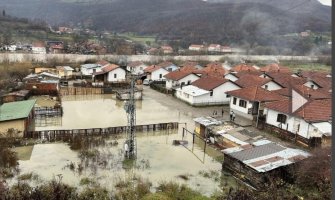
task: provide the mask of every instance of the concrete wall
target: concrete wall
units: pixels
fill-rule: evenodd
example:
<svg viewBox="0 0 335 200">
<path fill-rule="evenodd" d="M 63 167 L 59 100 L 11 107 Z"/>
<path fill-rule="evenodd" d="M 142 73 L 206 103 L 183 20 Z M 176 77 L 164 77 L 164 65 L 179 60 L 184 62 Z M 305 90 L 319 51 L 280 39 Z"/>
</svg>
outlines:
<svg viewBox="0 0 335 200">
<path fill-rule="evenodd" d="M 67 54 L 36 54 L 14 53 L 0 53 L 0 63 L 5 62 L 46 62 L 50 61 L 67 62 L 74 62 L 81 63 L 85 61 L 90 59 L 101 60 L 103 59 L 112 61 L 126 58 L 128 62 L 134 61 L 153 62 L 157 62 L 169 60 L 192 61 L 204 60 L 209 61 L 218 61 L 226 58 L 238 62 L 242 59 L 242 60 L 246 60 L 269 61 L 276 61 L 280 60 L 291 61 L 318 61 L 317 57 L 309 56 L 282 56 L 260 55 L 241 55 L 237 54 L 221 55 L 205 55 L 183 56 L 165 56 L 143 55 L 128 55 L 130 56 L 108 54 L 104 55 L 89 55 Z"/>
</svg>

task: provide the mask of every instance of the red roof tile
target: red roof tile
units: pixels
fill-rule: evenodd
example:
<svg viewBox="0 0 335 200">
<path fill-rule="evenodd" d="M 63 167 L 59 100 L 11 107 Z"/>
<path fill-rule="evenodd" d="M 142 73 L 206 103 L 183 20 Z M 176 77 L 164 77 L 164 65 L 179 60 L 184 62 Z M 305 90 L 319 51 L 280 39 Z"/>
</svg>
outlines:
<svg viewBox="0 0 335 200">
<path fill-rule="evenodd" d="M 320 100 L 311 100 L 303 106 L 296 112 L 292 115 L 303 119 L 308 122 L 318 122 L 329 121 L 331 118 L 331 109 L 332 111 L 331 99 L 322 99 Z M 287 99 L 288 100 L 277 101 L 264 104 L 266 108 L 280 112 L 288 114 L 291 114 L 290 109 L 291 101 Z"/>
<path fill-rule="evenodd" d="M 306 98 L 315 99 L 324 99 L 331 98 L 331 93 L 327 92 L 329 91 L 321 90 L 315 90 L 303 85 L 299 85 L 291 87 L 294 89 Z M 291 92 L 291 88 L 282 88 L 284 89 L 275 90 L 276 93 L 285 96 L 290 97 L 292 96 Z"/>
<path fill-rule="evenodd" d="M 235 83 L 242 87 L 261 86 L 271 81 L 271 79 L 266 78 L 262 78 L 256 75 L 251 75 L 247 74 L 243 76 L 241 76 L 237 81 L 236 79 Z"/>
<path fill-rule="evenodd" d="M 257 71 L 257 69 L 250 65 L 242 64 L 238 64 L 240 65 L 237 65 L 233 67 L 232 67 L 231 71 L 239 72 L 242 71 Z"/>
<path fill-rule="evenodd" d="M 273 110 L 283 113 L 289 114 L 290 112 L 291 101 L 289 99 L 285 99 L 285 100 L 276 101 L 272 102 L 269 102 L 265 104 L 265 107 L 270 109 Z"/>
<path fill-rule="evenodd" d="M 305 106 L 304 106 L 296 112 L 296 115 L 304 119 L 305 121 L 310 122 L 315 122 L 328 121 L 331 119 L 332 113 L 332 100 L 330 99 L 324 99 L 320 100 L 312 100 L 305 104 Z"/>
<path fill-rule="evenodd" d="M 251 101 L 255 101 L 266 102 L 282 100 L 286 99 L 286 98 L 272 91 L 269 91 L 257 86 L 251 86 L 253 87 L 248 87 L 237 90 L 227 92 L 229 95 L 243 99 Z"/>
<path fill-rule="evenodd" d="M 265 66 L 261 68 L 260 67 L 260 71 L 265 72 L 280 72 L 289 73 L 291 72 L 290 68 L 283 66 L 276 64 L 278 63 L 272 63 L 274 64 L 270 64 Z"/>
<path fill-rule="evenodd" d="M 197 87 L 208 91 L 212 90 L 230 80 L 222 78 L 221 78 L 209 76 L 204 76 L 206 77 L 201 77 L 201 78 L 193 82 L 192 85 Z"/>
<path fill-rule="evenodd" d="M 94 75 L 98 75 L 107 73 L 116 69 L 120 67 L 119 66 L 114 64 L 110 64 L 106 66 L 101 69 L 102 71 L 94 73 Z"/>
<path fill-rule="evenodd" d="M 222 63 L 212 62 L 214 63 L 210 63 L 206 65 L 206 67 L 199 71 L 203 72 L 203 74 L 206 74 L 210 76 L 221 77 L 223 77 L 224 76 L 226 72 L 222 65 Z"/>
<path fill-rule="evenodd" d="M 164 76 L 167 79 L 174 80 L 176 81 L 181 79 L 193 73 L 192 71 L 182 71 L 176 70 L 178 71 L 174 71 L 169 73 Z"/>
</svg>

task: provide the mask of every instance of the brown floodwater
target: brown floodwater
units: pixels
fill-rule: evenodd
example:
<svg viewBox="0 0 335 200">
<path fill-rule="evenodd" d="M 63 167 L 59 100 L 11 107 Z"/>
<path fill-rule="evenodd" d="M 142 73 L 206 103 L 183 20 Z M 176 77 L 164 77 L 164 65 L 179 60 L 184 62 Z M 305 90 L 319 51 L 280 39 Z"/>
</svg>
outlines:
<svg viewBox="0 0 335 200">
<path fill-rule="evenodd" d="M 32 184 L 39 184 L 43 181 L 51 180 L 61 173 L 63 182 L 75 186 L 80 186 L 80 180 L 87 177 L 112 191 L 117 182 L 127 180 L 133 176 L 138 176 L 147 179 L 152 182 L 154 187 L 164 181 L 172 181 L 186 185 L 208 196 L 220 190 L 220 181 L 224 181 L 229 186 L 235 187 L 236 183 L 233 177 L 229 176 L 225 176 L 222 180 L 218 179 L 221 175 L 221 164 L 214 159 L 221 154 L 215 153 L 205 154 L 202 147 L 198 141 L 192 145 L 192 138 L 189 134 L 185 139 L 190 143 L 185 146 L 176 146 L 172 145 L 173 139 L 181 139 L 181 134 L 175 132 L 168 135 L 164 132 L 150 132 L 148 133 L 138 133 L 137 142 L 137 157 L 135 167 L 128 169 L 123 169 L 123 164 L 124 156 L 123 149 L 124 137 L 118 137 L 118 146 L 109 145 L 113 140 L 109 140 L 103 145 L 91 149 L 100 151 L 98 160 L 90 160 L 86 163 L 79 158 L 79 151 L 75 151 L 71 150 L 68 144 L 62 143 L 38 144 L 34 146 L 31 156 L 29 160 L 19 161 L 20 174 L 33 173 L 39 176 L 38 181 L 32 181 Z M 217 174 L 212 177 L 204 177 L 201 172 L 213 173 Z M 81 164 L 85 166 L 83 171 L 79 173 L 76 167 Z M 71 163 L 75 166 L 75 170 L 71 170 L 69 166 Z M 186 176 L 188 180 L 180 178 L 181 175 Z M 15 182 L 14 178 L 11 182 Z"/>
<path fill-rule="evenodd" d="M 214 159 L 223 155 L 209 146 L 204 154 L 204 142 L 197 139 L 193 145 L 191 135 L 187 135 L 185 139 L 190 143 L 185 146 L 172 146 L 172 140 L 182 138 L 182 129 L 185 125 L 180 125 L 180 129 L 168 134 L 164 132 L 137 133 L 137 157 L 135 166 L 129 170 L 122 167 L 124 158 L 123 147 L 124 139 L 122 135 L 117 139 L 118 146 L 107 145 L 114 140 L 108 140 L 105 145 L 101 145 L 93 148 L 99 152 L 99 157 L 90 160 L 80 159 L 80 152 L 71 150 L 68 144 L 62 143 L 36 144 L 33 148 L 29 159 L 19 161 L 20 174 L 33 173 L 38 175 L 40 179 L 32 181 L 32 184 L 39 184 L 43 181 L 50 180 L 60 174 L 64 182 L 74 186 L 79 186 L 81 178 L 89 178 L 112 191 L 117 182 L 136 175 L 147 179 L 156 186 L 163 181 L 172 181 L 185 184 L 205 195 L 209 195 L 220 189 L 220 184 L 223 180 L 225 185 L 235 187 L 237 183 L 233 177 L 226 172 L 222 179 L 217 179 L 221 174 L 221 163 Z M 127 125 L 126 114 L 123 108 L 125 102 L 116 100 L 114 95 L 79 95 L 75 96 L 63 96 L 62 103 L 64 113 L 62 117 L 42 119 L 36 119 L 35 130 L 65 129 L 98 128 Z M 193 118 L 197 116 L 197 109 L 190 110 L 187 106 L 186 110 L 171 106 L 162 99 L 155 100 L 150 94 L 143 96 L 143 101 L 136 101 L 136 124 L 148 124 L 168 122 L 174 122 L 187 123 L 188 130 L 194 130 Z M 77 166 L 84 166 L 80 173 Z M 204 173 L 213 175 L 205 177 Z M 16 178 L 10 181 L 15 182 Z M 204 108 L 202 111 L 208 112 Z"/>
<path fill-rule="evenodd" d="M 35 130 L 66 129 L 95 128 L 101 128 L 117 126 L 123 126 L 127 125 L 126 116 L 124 109 L 124 101 L 120 101 L 115 98 L 115 95 L 78 95 L 76 96 L 66 96 L 62 97 L 63 115 L 59 120 L 59 117 L 56 118 L 58 122 L 61 121 L 61 123 L 53 124 L 51 122 L 49 126 L 39 126 L 40 120 L 36 123 Z M 169 122 L 180 122 L 184 123 L 187 122 L 188 127 L 194 127 L 192 119 L 189 115 L 189 113 L 183 113 L 178 110 L 163 105 L 157 101 L 148 97 L 144 96 L 142 101 L 136 101 L 136 124 L 149 124 Z"/>
</svg>

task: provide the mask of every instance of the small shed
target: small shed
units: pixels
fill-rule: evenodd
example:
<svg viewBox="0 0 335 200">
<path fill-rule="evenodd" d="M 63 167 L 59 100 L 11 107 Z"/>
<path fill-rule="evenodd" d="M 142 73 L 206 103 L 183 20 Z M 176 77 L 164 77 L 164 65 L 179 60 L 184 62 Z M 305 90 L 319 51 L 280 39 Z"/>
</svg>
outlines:
<svg viewBox="0 0 335 200">
<path fill-rule="evenodd" d="M 222 124 L 222 121 L 216 119 L 209 116 L 205 116 L 207 117 L 201 117 L 195 118 L 193 119 L 195 123 L 195 133 L 204 138 L 207 137 L 208 133 L 208 131 L 207 127 L 215 125 L 219 125 Z"/>
<path fill-rule="evenodd" d="M 8 136 L 7 134 L 8 130 L 14 130 L 13 134 L 16 134 L 13 136 L 18 137 L 24 137 L 25 132 L 27 131 L 33 120 L 34 116 L 34 106 L 36 102 L 36 100 L 28 100 L 24 101 L 21 101 L 6 103 L 0 106 L 0 136 L 4 137 Z"/>
<path fill-rule="evenodd" d="M 3 103 L 7 103 L 16 101 L 20 101 L 27 100 L 29 98 L 30 92 L 29 90 L 21 90 L 13 92 L 12 92 L 1 96 L 2 100 Z"/>
<path fill-rule="evenodd" d="M 268 140 L 260 140 L 251 144 L 247 144 L 236 147 L 230 148 L 223 150 L 224 156 L 223 168 L 229 169 L 235 174 L 239 175 L 239 177 L 244 177 L 244 181 L 245 180 L 257 188 L 261 187 L 271 179 L 278 177 L 285 179 L 289 174 L 288 167 L 292 164 L 304 159 L 310 156 L 310 154 L 302 150 L 298 149 L 288 148 L 276 143 L 272 142 Z"/>
</svg>

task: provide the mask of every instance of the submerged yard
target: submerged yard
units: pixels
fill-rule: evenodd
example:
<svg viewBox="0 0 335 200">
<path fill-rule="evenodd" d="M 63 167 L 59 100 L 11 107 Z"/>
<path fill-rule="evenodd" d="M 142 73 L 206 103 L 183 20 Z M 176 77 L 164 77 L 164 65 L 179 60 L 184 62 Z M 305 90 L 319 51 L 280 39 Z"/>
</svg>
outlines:
<svg viewBox="0 0 335 200">
<path fill-rule="evenodd" d="M 196 139 L 193 145 L 191 135 L 187 135 L 184 139 L 188 141 L 188 145 L 173 145 L 173 141 L 182 139 L 182 128 L 185 127 L 190 130 L 194 130 L 193 118 L 206 114 L 209 115 L 220 107 L 200 108 L 195 109 L 186 105 L 176 106 L 168 99 L 155 99 L 156 92 L 149 90 L 144 93 L 143 101 L 136 101 L 136 118 L 137 124 L 149 124 L 167 122 L 180 122 L 179 130 L 137 133 L 137 159 L 133 162 L 124 159 L 123 145 L 125 140 L 124 134 L 110 136 L 106 138 L 99 137 L 91 138 L 76 138 L 70 143 L 61 142 L 36 144 L 32 147 L 16 150 L 20 159 L 19 164 L 20 173 L 10 180 L 11 185 L 22 179 L 33 185 L 38 185 L 56 178 L 60 176 L 64 183 L 81 188 L 87 185 L 96 184 L 103 186 L 112 191 L 116 189 L 121 182 L 125 182 L 140 177 L 151 182 L 154 189 L 161 183 L 170 181 L 186 185 L 203 194 L 209 196 L 218 191 L 236 186 L 237 182 L 228 172 L 222 172 L 222 154 L 209 146 L 204 153 L 204 142 Z M 126 115 L 123 107 L 125 102 L 116 100 L 114 95 L 94 95 L 90 96 L 63 96 L 62 103 L 64 112 L 63 116 L 56 119 L 46 119 L 42 127 L 40 118 L 36 120 L 34 130 L 40 130 L 94 128 L 100 128 L 126 125 Z"/>
<path fill-rule="evenodd" d="M 160 183 L 170 181 L 188 185 L 190 187 L 208 196 L 220 190 L 220 186 L 233 187 L 236 185 L 236 180 L 227 173 L 224 177 L 221 174 L 221 164 L 216 159 L 220 154 L 207 155 L 203 151 L 202 145 L 192 143 L 191 137 L 188 137 L 189 144 L 185 146 L 176 146 L 172 145 L 173 139 L 180 139 L 182 135 L 175 133 L 169 134 L 158 132 L 150 132 L 148 133 L 139 133 L 137 139 L 138 151 L 137 158 L 135 162 L 125 160 L 123 149 L 124 137 L 120 135 L 113 138 L 98 138 L 92 139 L 89 145 L 91 147 L 75 150 L 70 149 L 72 146 L 65 143 L 38 144 L 34 146 L 30 159 L 19 161 L 20 174 L 32 174 L 39 175 L 37 179 L 31 180 L 33 184 L 40 184 L 40 181 L 46 181 L 51 180 L 58 175 L 61 175 L 64 183 L 74 186 L 83 186 L 87 181 L 104 186 L 110 190 L 114 190 L 116 185 L 121 181 L 126 181 L 131 180 L 135 177 L 140 177 L 148 180 L 152 183 L 154 188 Z M 15 178 L 11 180 L 15 183 Z"/>
</svg>

